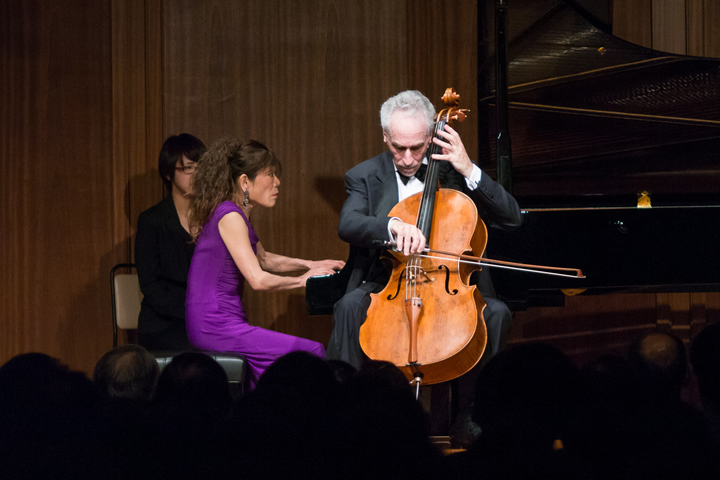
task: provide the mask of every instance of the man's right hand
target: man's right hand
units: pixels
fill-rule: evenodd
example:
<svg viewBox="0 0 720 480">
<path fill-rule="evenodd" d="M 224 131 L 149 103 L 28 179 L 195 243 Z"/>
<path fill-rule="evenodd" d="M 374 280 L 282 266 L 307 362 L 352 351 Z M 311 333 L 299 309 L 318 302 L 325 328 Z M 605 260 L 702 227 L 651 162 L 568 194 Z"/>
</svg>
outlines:
<svg viewBox="0 0 720 480">
<path fill-rule="evenodd" d="M 408 255 L 422 252 L 424 250 L 426 243 L 426 239 L 421 231 L 414 225 L 405 223 L 396 219 L 390 220 L 389 229 L 395 238 L 397 249 L 405 255 Z"/>
</svg>

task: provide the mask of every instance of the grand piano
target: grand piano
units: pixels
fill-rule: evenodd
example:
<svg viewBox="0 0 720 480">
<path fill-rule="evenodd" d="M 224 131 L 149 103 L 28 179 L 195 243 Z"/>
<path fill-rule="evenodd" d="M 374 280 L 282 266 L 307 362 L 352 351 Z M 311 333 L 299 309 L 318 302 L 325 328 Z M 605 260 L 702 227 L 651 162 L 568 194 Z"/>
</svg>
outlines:
<svg viewBox="0 0 720 480">
<path fill-rule="evenodd" d="M 534 22 L 507 43 L 507 106 L 498 100 L 497 89 L 488 92 L 479 102 L 488 119 L 486 161 L 498 158 L 497 143 L 489 140 L 503 132 L 497 109 L 507 107 L 509 134 L 512 141 L 512 190 L 523 210 L 524 225 L 515 232 L 493 232 L 487 250 L 490 258 L 581 268 L 588 278 L 580 280 L 495 270 L 492 275 L 498 293 L 514 311 L 534 306 L 563 305 L 566 294 L 579 293 L 720 291 L 720 60 L 667 54 L 628 43 L 604 31 L 601 24 L 572 2 L 557 2 L 548 7 Z M 495 86 L 495 69 L 486 69 L 485 85 Z M 517 7 L 531 12 L 538 2 L 514 2 Z"/>
<path fill-rule="evenodd" d="M 497 293 L 514 311 L 537 306 L 562 306 L 568 294 L 590 295 L 617 292 L 720 292 L 720 60 L 669 54 L 633 45 L 610 34 L 606 26 L 572 1 L 512 0 L 509 20 L 519 19 L 524 27 L 507 39 L 506 61 L 498 61 L 497 47 L 480 59 L 479 83 L 480 141 L 480 165 L 494 165 L 501 156 L 512 163 L 501 167 L 512 175 L 502 180 L 518 200 L 524 214 L 524 226 L 512 232 L 492 231 L 487 249 L 489 258 L 525 263 L 581 268 L 588 278 L 580 280 L 493 269 L 492 274 Z M 310 279 L 305 297 L 311 314 L 327 314 L 344 290 L 346 271 L 333 277 Z M 498 136 L 511 139 L 512 151 L 498 152 Z M 496 73 L 505 69 L 507 88 L 498 88 Z M 501 172 L 486 167 L 487 173 L 495 176 Z"/>
</svg>

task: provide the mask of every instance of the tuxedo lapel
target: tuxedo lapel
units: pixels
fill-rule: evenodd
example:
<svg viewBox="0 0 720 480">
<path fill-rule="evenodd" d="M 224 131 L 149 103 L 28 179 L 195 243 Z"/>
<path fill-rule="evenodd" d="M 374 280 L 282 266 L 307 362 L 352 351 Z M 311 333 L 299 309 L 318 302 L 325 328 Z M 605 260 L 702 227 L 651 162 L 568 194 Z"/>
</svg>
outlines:
<svg viewBox="0 0 720 480">
<path fill-rule="evenodd" d="M 375 179 L 371 193 L 374 206 L 373 213 L 378 217 L 385 217 L 398 202 L 398 190 L 395 172 L 389 152 L 386 151 L 380 158 L 380 163 L 375 171 Z"/>
</svg>

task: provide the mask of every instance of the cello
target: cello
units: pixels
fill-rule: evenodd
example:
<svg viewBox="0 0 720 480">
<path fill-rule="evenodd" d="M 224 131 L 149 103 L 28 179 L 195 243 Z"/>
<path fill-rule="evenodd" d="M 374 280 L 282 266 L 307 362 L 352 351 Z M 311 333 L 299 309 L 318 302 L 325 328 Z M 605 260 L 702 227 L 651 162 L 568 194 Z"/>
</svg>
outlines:
<svg viewBox="0 0 720 480">
<path fill-rule="evenodd" d="M 392 267 L 390 278 L 383 291 L 372 295 L 366 321 L 360 328 L 360 346 L 370 359 L 390 361 L 401 369 L 411 382 L 429 384 L 441 383 L 461 376 L 476 365 L 484 352 L 487 341 L 487 332 L 483 316 L 485 303 L 477 287 L 469 284 L 471 274 L 485 265 L 525 269 L 532 266 L 481 259 L 487 242 L 487 230 L 473 201 L 466 194 L 453 189 L 437 188 L 441 161 L 433 159 L 433 155 L 442 153 L 442 148 L 431 141 L 426 156 L 428 163 L 424 190 L 398 203 L 387 215 L 417 226 L 426 238 L 428 247 L 423 253 L 406 256 L 397 251 L 387 250 Z M 450 87 L 442 97 L 446 108 L 437 114 L 433 136 L 454 120 L 464 121 L 466 111 L 458 108 L 459 95 Z M 565 270 L 552 267 L 537 267 L 548 269 Z"/>
<path fill-rule="evenodd" d="M 479 360 L 486 346 L 487 334 L 482 314 L 485 303 L 477 287 L 468 284 L 473 268 L 449 256 L 438 254 L 439 258 L 426 258 L 416 255 L 406 257 L 401 253 L 388 250 L 393 270 L 385 288 L 377 294 L 372 294 L 366 320 L 360 329 L 360 346 L 370 359 L 390 361 L 402 369 L 409 380 L 421 379 L 427 385 L 454 379 L 470 370 Z M 440 251 L 481 254 L 486 245 L 487 231 L 472 200 L 461 192 L 451 189 L 437 189 L 440 161 L 433 159 L 433 154 L 441 153 L 441 147 L 431 142 L 426 156 L 428 163 L 424 190 L 398 203 L 388 215 L 407 223 L 414 223 L 427 239 L 427 246 Z M 465 112 L 457 107 L 459 95 L 449 88 L 443 97 L 446 107 L 437 115 L 433 136 L 452 120 L 464 121 Z"/>
</svg>

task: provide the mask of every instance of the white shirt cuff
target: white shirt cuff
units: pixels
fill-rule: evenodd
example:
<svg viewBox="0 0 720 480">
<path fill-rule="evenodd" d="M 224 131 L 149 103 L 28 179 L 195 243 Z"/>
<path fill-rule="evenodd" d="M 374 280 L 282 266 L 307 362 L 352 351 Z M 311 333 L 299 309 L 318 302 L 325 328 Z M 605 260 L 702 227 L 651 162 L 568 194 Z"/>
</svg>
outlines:
<svg viewBox="0 0 720 480">
<path fill-rule="evenodd" d="M 473 170 L 469 178 L 465 178 L 466 184 L 470 190 L 475 190 L 479 184 L 481 180 L 482 175 L 482 171 L 477 165 L 473 165 Z"/>
</svg>

